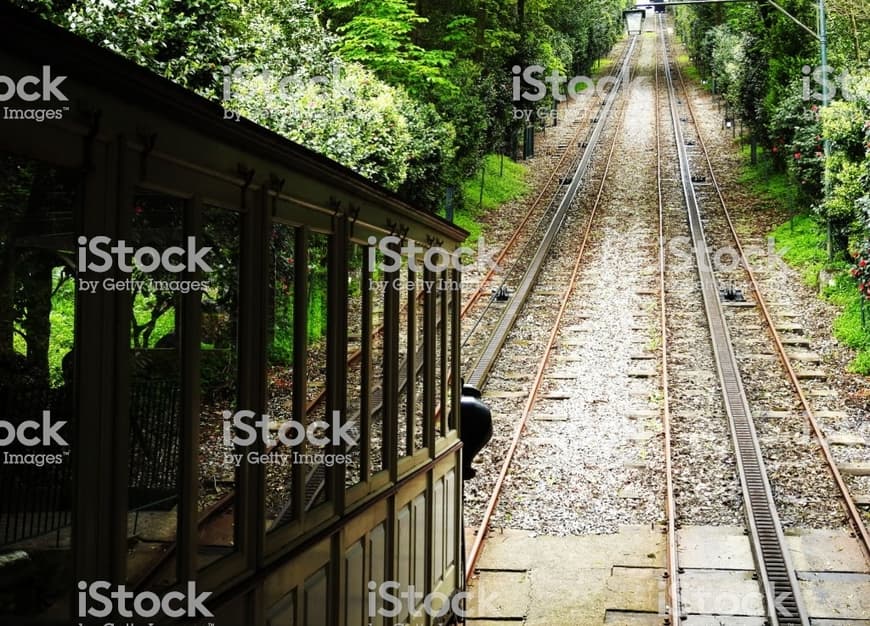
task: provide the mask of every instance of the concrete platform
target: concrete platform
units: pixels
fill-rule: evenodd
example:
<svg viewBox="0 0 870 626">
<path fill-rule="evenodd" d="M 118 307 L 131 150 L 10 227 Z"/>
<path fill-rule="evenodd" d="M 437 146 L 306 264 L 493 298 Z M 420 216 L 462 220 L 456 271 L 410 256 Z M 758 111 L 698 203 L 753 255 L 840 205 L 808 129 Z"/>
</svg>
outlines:
<svg viewBox="0 0 870 626">
<path fill-rule="evenodd" d="M 478 574 L 470 585 L 468 626 L 491 626 L 513 624 L 528 626 L 650 626 L 662 624 L 665 615 L 664 536 L 657 527 L 623 527 L 618 534 L 562 537 L 540 536 L 521 530 L 495 530 L 488 539 L 478 565 Z M 749 540 L 741 527 L 684 527 L 678 531 L 680 578 L 684 626 L 764 626 L 765 607 L 761 587 L 756 579 Z M 815 626 L 870 626 L 870 573 L 856 540 L 843 530 L 786 529 L 786 539 L 799 576 L 802 594 Z"/>
<path fill-rule="evenodd" d="M 846 623 L 854 626 L 855 620 L 870 621 L 870 575 L 865 574 L 813 573 L 800 573 L 799 583 L 807 610 L 815 618 L 831 620 L 850 620 Z"/>
<path fill-rule="evenodd" d="M 870 574 L 870 569 L 863 556 L 856 539 L 844 530 L 785 529 L 785 533 L 794 566 L 800 572 L 849 572 Z"/>
<path fill-rule="evenodd" d="M 643 527 L 624 527 L 618 534 L 562 537 L 540 536 L 517 530 L 494 531 L 488 539 L 478 565 L 479 574 L 470 585 L 468 625 L 486 626 L 487 622 L 507 623 L 516 622 L 531 626 L 582 626 L 603 623 L 628 626 L 639 626 L 650 623 L 660 624 L 659 607 L 663 600 L 664 537 L 658 529 Z"/>
<path fill-rule="evenodd" d="M 678 556 L 679 567 L 687 569 L 755 570 L 749 537 L 745 535 L 742 527 L 724 526 L 687 526 L 677 530 Z"/>
</svg>

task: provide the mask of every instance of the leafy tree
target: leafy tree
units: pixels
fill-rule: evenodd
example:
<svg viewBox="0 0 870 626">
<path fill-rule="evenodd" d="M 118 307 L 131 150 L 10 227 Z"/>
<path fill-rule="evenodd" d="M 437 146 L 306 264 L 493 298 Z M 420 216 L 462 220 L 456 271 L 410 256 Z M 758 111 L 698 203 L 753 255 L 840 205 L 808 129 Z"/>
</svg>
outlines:
<svg viewBox="0 0 870 626">
<path fill-rule="evenodd" d="M 415 29 L 429 21 L 424 17 L 419 16 L 406 0 L 327 0 L 325 5 L 329 10 L 344 11 L 349 20 L 336 28 L 342 36 L 336 47 L 336 51 L 344 60 L 359 62 L 372 70 L 380 77 L 389 82 L 406 86 L 413 95 L 425 98 L 430 91 L 437 91 L 439 96 L 451 92 L 455 87 L 443 76 L 443 71 L 456 56 L 450 51 L 438 49 L 426 49 L 414 43 L 412 37 Z M 452 22 L 451 27 L 460 28 L 465 22 Z"/>
</svg>

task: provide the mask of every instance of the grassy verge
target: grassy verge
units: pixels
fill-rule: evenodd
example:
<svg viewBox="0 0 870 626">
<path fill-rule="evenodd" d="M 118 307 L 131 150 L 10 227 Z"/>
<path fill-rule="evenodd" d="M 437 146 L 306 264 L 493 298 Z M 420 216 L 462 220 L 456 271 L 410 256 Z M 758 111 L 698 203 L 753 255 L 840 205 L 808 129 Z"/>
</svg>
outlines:
<svg viewBox="0 0 870 626">
<path fill-rule="evenodd" d="M 699 72 L 690 60 L 688 54 L 681 54 L 677 56 L 676 61 L 685 77 L 695 81 L 698 85 L 702 85 L 702 79 Z"/>
<path fill-rule="evenodd" d="M 740 149 L 746 164 L 741 174 L 740 182 L 752 189 L 754 193 L 773 205 L 787 209 L 791 213 L 797 213 L 799 204 L 796 185 L 792 184 L 785 172 L 780 172 L 775 170 L 771 161 L 764 158 L 759 147 L 759 159 L 756 165 L 749 164 L 750 158 L 750 148 L 748 144 L 743 144 Z"/>
<path fill-rule="evenodd" d="M 502 160 L 500 156 L 492 154 L 485 158 L 485 175 L 480 171 L 474 176 L 465 181 L 462 186 L 462 193 L 465 200 L 465 208 L 455 212 L 454 219 L 456 224 L 470 233 L 466 245 L 474 245 L 480 235 L 480 224 L 477 217 L 510 201 L 521 197 L 529 191 L 526 166 L 517 163 L 506 157 Z M 481 177 L 484 183 L 481 204 Z"/>
<path fill-rule="evenodd" d="M 863 324 L 861 311 L 862 299 L 854 281 L 848 273 L 846 264 L 842 262 L 832 266 L 827 263 L 827 259 L 824 229 L 811 216 L 799 215 L 773 231 L 778 250 L 789 264 L 801 270 L 804 281 L 817 289 L 819 272 L 825 268 L 837 271 L 832 285 L 824 286 L 822 297 L 840 307 L 842 311 L 833 324 L 833 332 L 838 341 L 856 350 L 856 357 L 849 366 L 849 371 L 870 376 L 870 330 Z M 870 324 L 870 307 L 867 307 L 866 314 Z"/>
</svg>

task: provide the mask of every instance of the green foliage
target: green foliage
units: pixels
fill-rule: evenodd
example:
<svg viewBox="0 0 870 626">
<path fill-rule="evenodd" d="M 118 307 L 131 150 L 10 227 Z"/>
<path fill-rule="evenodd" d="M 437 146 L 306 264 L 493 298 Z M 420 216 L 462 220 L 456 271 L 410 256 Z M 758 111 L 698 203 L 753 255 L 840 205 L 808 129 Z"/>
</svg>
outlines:
<svg viewBox="0 0 870 626">
<path fill-rule="evenodd" d="M 133 0 L 117 0 L 110 2 L 99 0 L 83 0 L 76 2 L 45 0 L 39 3 L 19 0 L 18 4 L 29 9 L 79 35 L 118 53 L 155 72 L 193 90 L 212 89 L 217 61 L 238 57 L 246 48 L 246 24 L 243 18 L 243 3 L 233 0 L 155 0 L 148 2 Z"/>
<path fill-rule="evenodd" d="M 336 10 L 348 10 L 350 19 L 336 29 L 342 36 L 336 47 L 338 54 L 347 61 L 358 62 L 372 70 L 381 78 L 389 83 L 403 85 L 416 97 L 426 98 L 433 89 L 446 96 L 456 89 L 443 75 L 443 69 L 449 65 L 455 55 L 448 50 L 426 49 L 414 43 L 412 37 L 414 30 L 429 21 L 416 13 L 412 5 L 406 0 L 327 0 L 326 7 Z M 463 27 L 468 25 L 466 20 L 450 22 L 445 38 L 457 37 L 461 39 Z"/>
<path fill-rule="evenodd" d="M 870 326 L 863 324 L 861 311 L 862 303 L 866 299 L 856 288 L 855 281 L 842 262 L 832 267 L 842 270 L 836 277 L 833 286 L 824 288 L 824 298 L 843 309 L 835 321 L 833 327 L 834 336 L 842 343 L 856 350 L 856 358 L 850 365 L 850 370 L 865 375 L 870 374 Z M 804 281 L 811 286 L 817 287 L 819 270 L 825 267 L 831 267 L 827 262 L 825 246 L 826 235 L 822 226 L 809 216 L 797 216 L 793 220 L 778 227 L 772 234 L 776 241 L 778 251 L 788 263 L 801 271 Z M 870 307 L 866 309 L 867 323 L 870 324 Z"/>
<path fill-rule="evenodd" d="M 840 342 L 856 350 L 856 357 L 848 368 L 854 372 L 870 376 L 870 309 L 867 305 L 867 298 L 856 289 L 854 281 L 844 274 L 838 277 L 834 286 L 826 290 L 826 297 L 833 302 L 843 308 L 841 315 L 834 322 L 834 334 Z M 862 318 L 862 306 L 866 308 Z"/>
<path fill-rule="evenodd" d="M 799 192 L 787 173 L 778 170 L 771 159 L 761 159 L 754 165 L 750 163 L 750 149 L 748 145 L 742 145 L 741 150 L 745 158 L 739 180 L 740 182 L 749 186 L 753 192 L 775 206 L 785 209 L 792 213 L 800 211 Z"/>
<path fill-rule="evenodd" d="M 455 213 L 454 222 L 470 232 L 467 245 L 473 245 L 479 237 L 481 226 L 477 218 L 483 212 L 501 207 L 506 203 L 524 196 L 530 190 L 526 179 L 528 171 L 526 167 L 500 155 L 490 154 L 484 160 L 485 174 L 481 175 L 482 170 L 466 180 L 461 187 L 466 205 Z M 484 182 L 483 189 L 483 201 L 480 205 L 482 177 Z"/>
<path fill-rule="evenodd" d="M 870 241 L 865 241 L 863 245 L 853 254 L 854 263 L 850 273 L 857 285 L 858 290 L 864 298 L 870 299 Z"/>
<path fill-rule="evenodd" d="M 826 239 L 825 232 L 812 216 L 806 215 L 797 215 L 788 222 L 780 226 L 771 233 L 775 240 L 777 251 L 785 261 L 801 270 L 804 282 L 813 287 L 817 286 L 819 273 L 827 264 Z"/>
<path fill-rule="evenodd" d="M 525 123 L 514 120 L 510 68 L 534 64 L 576 75 L 588 73 L 596 60 L 607 52 L 620 34 L 624 0 L 525 0 L 519 3 L 510 0 L 302 0 L 156 0 L 152 2 L 87 0 L 16 0 L 20 4 L 102 46 L 112 50 L 251 119 L 396 191 L 423 209 L 438 210 L 448 187 L 457 187 L 476 171 L 486 153 L 507 151 Z"/>
</svg>

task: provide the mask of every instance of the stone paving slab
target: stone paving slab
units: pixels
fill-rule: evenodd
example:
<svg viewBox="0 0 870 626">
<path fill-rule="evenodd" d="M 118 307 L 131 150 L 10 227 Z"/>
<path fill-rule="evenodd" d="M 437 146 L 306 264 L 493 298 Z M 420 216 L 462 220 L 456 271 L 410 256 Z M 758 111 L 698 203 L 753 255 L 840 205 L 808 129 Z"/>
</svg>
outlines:
<svg viewBox="0 0 870 626">
<path fill-rule="evenodd" d="M 758 617 L 738 616 L 704 615 L 691 615 L 681 622 L 682 626 L 767 626 L 768 624 L 765 618 Z"/>
<path fill-rule="evenodd" d="M 800 573 L 799 583 L 806 608 L 812 617 L 822 619 L 851 620 L 870 620 L 870 574 L 811 573 Z"/>
<path fill-rule="evenodd" d="M 485 569 L 531 569 L 535 567 L 548 567 L 566 570 L 566 558 L 576 554 L 577 567 L 610 569 L 614 565 L 641 567 L 664 567 L 664 535 L 657 529 L 653 529 L 648 526 L 625 526 L 617 534 L 556 537 L 552 536 L 539 536 L 528 531 L 508 529 L 491 531 L 485 545 L 485 549 L 478 562 L 478 567 Z"/>
<path fill-rule="evenodd" d="M 559 537 L 538 535 L 525 531 L 505 529 L 491 532 L 479 561 L 480 574 L 471 585 L 481 584 L 481 597 L 486 603 L 486 588 L 497 585 L 493 601 L 504 606 L 493 611 L 497 614 L 471 613 L 468 623 L 477 626 L 485 626 L 487 619 L 507 620 L 518 618 L 526 605 L 525 626 L 582 626 L 603 624 L 608 611 L 656 613 L 663 594 L 664 537 L 660 531 L 649 526 L 629 526 L 615 534 Z M 643 626 L 648 622 L 624 622 L 626 626 Z M 500 600 L 504 594 L 512 596 L 511 600 Z M 608 621 L 617 625 L 623 622 Z"/>
<path fill-rule="evenodd" d="M 683 612 L 701 615 L 752 616 L 763 617 L 766 613 L 764 598 L 759 582 L 753 578 L 755 574 L 755 570 L 722 570 L 686 569 L 680 577 L 682 608 Z"/>
<path fill-rule="evenodd" d="M 857 572 L 870 573 L 870 569 L 865 561 L 858 541 L 844 530 L 785 529 L 786 542 L 789 547 L 794 567 L 799 571 L 832 572 Z"/>
<path fill-rule="evenodd" d="M 528 571 L 508 571 L 486 570 L 480 572 L 473 585 L 469 587 L 469 596 L 465 609 L 476 618 L 502 620 L 506 619 L 523 620 L 528 613 L 531 596 L 530 578 Z"/>
<path fill-rule="evenodd" d="M 754 564 L 749 537 L 745 535 L 742 527 L 724 526 L 684 526 L 677 531 L 677 537 L 680 567 L 691 569 L 715 569 L 754 570 Z"/>
</svg>

